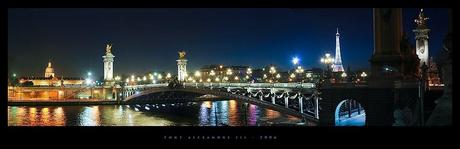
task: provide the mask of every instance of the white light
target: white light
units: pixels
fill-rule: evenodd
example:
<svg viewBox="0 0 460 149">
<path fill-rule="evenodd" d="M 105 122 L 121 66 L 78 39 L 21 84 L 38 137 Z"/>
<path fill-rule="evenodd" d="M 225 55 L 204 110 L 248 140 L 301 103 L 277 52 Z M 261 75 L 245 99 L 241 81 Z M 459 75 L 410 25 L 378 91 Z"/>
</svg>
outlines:
<svg viewBox="0 0 460 149">
<path fill-rule="evenodd" d="M 166 78 L 171 78 L 171 74 L 169 73 L 168 72 Z"/>
<path fill-rule="evenodd" d="M 362 72 L 361 77 L 366 77 L 368 75 L 364 72 Z"/>
<path fill-rule="evenodd" d="M 90 72 L 88 72 L 87 75 L 90 76 L 93 74 Z"/>
<path fill-rule="evenodd" d="M 145 81 L 147 80 L 146 76 L 144 76 L 142 80 Z"/>
<path fill-rule="evenodd" d="M 89 79 L 89 78 L 85 80 L 86 84 L 88 85 L 92 83 L 92 79 Z"/>
<path fill-rule="evenodd" d="M 277 73 L 276 78 L 280 78 L 281 76 L 282 75 L 278 74 Z"/>
<path fill-rule="evenodd" d="M 300 59 L 296 57 L 295 56 L 292 60 L 293 64 L 296 65 L 299 63 Z"/>
<path fill-rule="evenodd" d="M 158 74 L 158 79 L 162 80 L 160 79 L 162 79 L 162 75 L 160 74 Z"/>
<path fill-rule="evenodd" d="M 196 71 L 194 75 L 196 76 L 194 77 L 200 77 L 201 75 L 200 71 Z"/>
</svg>

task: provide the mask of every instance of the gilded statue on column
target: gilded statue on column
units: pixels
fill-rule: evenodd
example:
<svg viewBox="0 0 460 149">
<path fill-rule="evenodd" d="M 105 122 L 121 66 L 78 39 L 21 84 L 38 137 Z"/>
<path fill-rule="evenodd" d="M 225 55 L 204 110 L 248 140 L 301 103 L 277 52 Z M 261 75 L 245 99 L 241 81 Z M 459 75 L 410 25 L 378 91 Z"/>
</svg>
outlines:
<svg viewBox="0 0 460 149">
<path fill-rule="evenodd" d="M 112 44 L 111 43 L 107 43 L 109 44 L 106 44 L 106 53 L 111 53 L 112 48 Z"/>
<path fill-rule="evenodd" d="M 186 52 L 184 51 L 180 51 L 178 52 L 179 54 L 179 59 L 185 59 Z"/>
</svg>

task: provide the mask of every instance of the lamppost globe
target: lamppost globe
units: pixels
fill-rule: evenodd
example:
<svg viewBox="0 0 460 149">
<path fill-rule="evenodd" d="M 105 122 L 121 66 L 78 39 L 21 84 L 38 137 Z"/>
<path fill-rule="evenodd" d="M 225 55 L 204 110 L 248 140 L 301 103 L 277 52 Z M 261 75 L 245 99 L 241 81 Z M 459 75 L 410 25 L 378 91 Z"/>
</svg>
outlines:
<svg viewBox="0 0 460 149">
<path fill-rule="evenodd" d="M 364 71 L 363 73 L 362 71 L 361 76 L 363 78 L 367 77 L 367 75 Z"/>
<path fill-rule="evenodd" d="M 298 57 L 294 57 L 292 60 L 292 62 L 295 66 L 296 65 L 299 63 L 300 59 Z"/>
</svg>

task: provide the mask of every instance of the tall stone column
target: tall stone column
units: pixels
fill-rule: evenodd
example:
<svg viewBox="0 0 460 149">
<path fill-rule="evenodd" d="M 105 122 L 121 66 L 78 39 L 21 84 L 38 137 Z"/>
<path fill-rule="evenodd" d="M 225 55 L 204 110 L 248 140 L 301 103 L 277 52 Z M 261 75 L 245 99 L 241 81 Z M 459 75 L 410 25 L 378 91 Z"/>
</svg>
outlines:
<svg viewBox="0 0 460 149">
<path fill-rule="evenodd" d="M 416 46 L 416 53 L 419 59 L 420 59 L 420 63 L 419 67 L 421 67 L 424 63 L 428 66 L 430 65 L 429 62 L 429 54 L 428 41 L 429 37 L 428 34 L 430 30 L 430 29 L 427 28 L 426 21 L 426 20 L 430 19 L 424 16 L 423 9 L 422 8 L 417 18 L 414 20 L 416 24 L 416 29 L 413 30 L 414 34 L 415 32 Z"/>
<path fill-rule="evenodd" d="M 112 84 L 113 86 L 113 66 L 114 58 L 115 56 L 111 53 L 112 47 L 112 43 L 111 45 L 110 43 L 106 45 L 106 54 L 107 55 L 103 56 L 104 68 L 104 79 L 105 85 L 111 86 Z"/>
<path fill-rule="evenodd" d="M 393 80 L 401 77 L 402 59 L 400 47 L 403 34 L 402 15 L 402 8 L 374 8 L 373 12 L 374 36 L 374 49 L 373 54 L 370 60 L 371 66 L 371 74 L 370 79 L 375 80 L 384 80 L 388 85 L 386 86 L 393 86 Z M 382 85 L 382 83 L 374 83 L 378 85 Z"/>
<path fill-rule="evenodd" d="M 186 66 L 187 64 L 187 60 L 185 58 L 185 53 L 186 55 L 185 51 L 179 51 L 179 59 L 175 61 L 177 61 L 178 71 L 178 81 L 183 82 L 185 81 L 187 74 Z"/>
</svg>

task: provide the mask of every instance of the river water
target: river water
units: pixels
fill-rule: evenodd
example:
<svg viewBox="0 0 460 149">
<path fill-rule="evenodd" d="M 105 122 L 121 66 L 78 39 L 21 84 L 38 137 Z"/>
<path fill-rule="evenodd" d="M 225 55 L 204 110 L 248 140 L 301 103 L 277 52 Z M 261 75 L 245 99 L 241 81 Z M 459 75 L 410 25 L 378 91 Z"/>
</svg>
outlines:
<svg viewBox="0 0 460 149">
<path fill-rule="evenodd" d="M 235 100 L 223 100 L 221 101 L 206 101 L 185 103 L 165 104 L 117 105 L 81 106 L 8 106 L 8 126 L 217 126 L 245 126 L 294 125 L 302 121 L 298 118 L 272 110 L 266 109 L 250 104 L 244 104 Z"/>
</svg>

